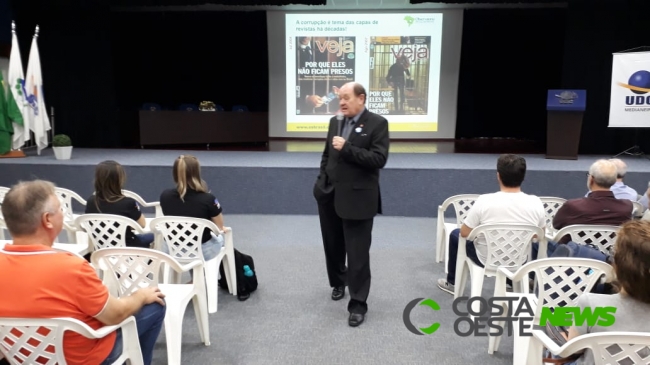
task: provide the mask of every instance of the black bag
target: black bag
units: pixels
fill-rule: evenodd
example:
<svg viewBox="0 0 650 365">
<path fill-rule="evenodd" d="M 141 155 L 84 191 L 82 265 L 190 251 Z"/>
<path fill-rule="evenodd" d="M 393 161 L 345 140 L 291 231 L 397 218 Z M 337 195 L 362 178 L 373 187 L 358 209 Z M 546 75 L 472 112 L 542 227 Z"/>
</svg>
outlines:
<svg viewBox="0 0 650 365">
<path fill-rule="evenodd" d="M 237 294 L 239 299 L 243 300 L 247 299 L 251 292 L 256 291 L 258 284 L 253 258 L 250 256 L 242 253 L 235 249 L 234 250 L 237 287 Z M 222 262 L 219 270 L 220 274 L 220 278 L 218 283 L 221 288 L 228 290 L 228 285 L 224 271 L 223 262 Z M 247 264 L 253 273 L 252 277 L 244 275 L 244 267 Z"/>
<path fill-rule="evenodd" d="M 568 336 L 568 328 L 564 327 L 558 327 L 554 326 L 548 321 L 545 328 L 546 335 L 552 340 L 559 346 L 563 346 L 567 341 L 562 335 L 562 333 Z M 573 354 L 569 356 L 561 358 L 547 357 L 543 356 L 542 360 L 544 363 L 561 364 L 570 363 L 575 361 L 582 356 L 582 351 L 578 352 L 580 353 Z"/>
</svg>

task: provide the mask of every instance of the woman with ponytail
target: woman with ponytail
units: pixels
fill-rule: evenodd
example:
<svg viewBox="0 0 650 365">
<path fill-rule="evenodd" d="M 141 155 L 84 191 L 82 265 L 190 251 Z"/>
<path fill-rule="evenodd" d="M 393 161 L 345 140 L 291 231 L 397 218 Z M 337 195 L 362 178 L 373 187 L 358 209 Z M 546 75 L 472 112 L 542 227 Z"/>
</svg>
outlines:
<svg viewBox="0 0 650 365">
<path fill-rule="evenodd" d="M 181 155 L 175 161 L 173 167 L 173 179 L 177 186 L 173 189 L 165 190 L 160 197 L 160 203 L 164 216 L 180 216 L 207 219 L 215 223 L 220 230 L 224 231 L 222 208 L 218 200 L 209 191 L 206 183 L 201 179 L 199 162 L 197 158 L 191 155 Z M 202 247 L 203 257 L 208 261 L 217 256 L 223 245 L 223 236 L 217 236 L 208 229 L 203 232 Z M 168 252 L 168 248 L 165 244 L 164 250 Z"/>
</svg>

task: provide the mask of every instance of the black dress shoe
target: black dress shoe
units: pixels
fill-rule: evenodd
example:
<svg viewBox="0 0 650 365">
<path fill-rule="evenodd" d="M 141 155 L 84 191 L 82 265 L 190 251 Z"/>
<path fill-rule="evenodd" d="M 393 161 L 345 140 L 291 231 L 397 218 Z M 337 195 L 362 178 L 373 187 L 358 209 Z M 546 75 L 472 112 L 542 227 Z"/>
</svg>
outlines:
<svg viewBox="0 0 650 365">
<path fill-rule="evenodd" d="M 334 287 L 332 292 L 331 299 L 337 301 L 343 299 L 345 295 L 345 287 L 343 286 L 339 287 Z"/>
<path fill-rule="evenodd" d="M 354 313 L 350 313 L 349 320 L 349 325 L 352 327 L 356 327 L 360 325 L 364 322 L 365 316 L 364 314 Z"/>
<path fill-rule="evenodd" d="M 237 296 L 239 301 L 244 301 L 250 298 L 250 293 L 238 293 L 238 295 Z"/>
</svg>

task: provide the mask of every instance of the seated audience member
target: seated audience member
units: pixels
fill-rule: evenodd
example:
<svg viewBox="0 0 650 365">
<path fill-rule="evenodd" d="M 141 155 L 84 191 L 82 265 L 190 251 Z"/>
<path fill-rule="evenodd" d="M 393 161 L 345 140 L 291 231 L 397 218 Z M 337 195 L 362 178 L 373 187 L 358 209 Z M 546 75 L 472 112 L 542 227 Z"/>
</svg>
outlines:
<svg viewBox="0 0 650 365">
<path fill-rule="evenodd" d="M 13 239 L 13 244 L 8 244 L 0 252 L 0 287 L 4 293 L 0 297 L 0 317 L 39 318 L 72 318 L 82 321 L 95 330 L 107 325 L 118 324 L 130 316 L 135 316 L 140 344 L 145 364 L 151 364 L 154 345 L 160 332 L 165 314 L 164 296 L 158 288 L 150 287 L 140 289 L 128 297 L 113 298 L 88 262 L 71 253 L 62 253 L 52 249 L 53 242 L 61 231 L 63 222 L 63 214 L 53 183 L 38 180 L 16 184 L 6 195 L 2 205 L 2 212 L 8 229 Z M 71 365 L 102 364 L 112 364 L 122 352 L 123 346 L 121 329 L 101 339 L 88 339 L 79 334 L 66 332 L 63 345 L 67 363 Z"/>
<path fill-rule="evenodd" d="M 225 231 L 221 205 L 214 195 L 210 193 L 206 183 L 201 179 L 199 162 L 196 157 L 189 155 L 182 155 L 174 161 L 173 170 L 173 178 L 176 184 L 176 188 L 165 190 L 160 197 L 160 203 L 164 216 L 178 216 L 200 218 L 213 221 L 220 230 Z M 223 245 L 223 235 L 217 236 L 206 228 L 202 238 L 202 250 L 205 260 L 209 261 L 218 255 Z M 169 248 L 165 245 L 162 250 L 168 252 Z"/>
<path fill-rule="evenodd" d="M 505 154 L 500 156 L 497 162 L 497 180 L 500 187 L 500 191 L 493 193 L 481 195 L 470 209 L 460 229 L 453 230 L 449 237 L 449 245 L 448 249 L 449 255 L 447 279 L 438 279 L 438 285 L 441 290 L 454 294 L 454 289 L 459 235 L 466 238 L 475 227 L 486 224 L 530 224 L 545 229 L 545 214 L 543 204 L 540 199 L 536 196 L 526 194 L 521 191 L 521 185 L 524 180 L 526 169 L 526 162 L 524 158 L 516 155 Z M 475 263 L 483 267 L 481 260 L 486 260 L 487 250 L 487 243 L 482 236 L 477 238 L 476 242 L 466 241 L 466 254 Z"/>
<path fill-rule="evenodd" d="M 126 179 L 126 175 L 122 166 L 118 163 L 114 161 L 104 161 L 96 165 L 94 185 L 94 194 L 87 199 L 87 204 L 85 210 L 85 214 L 108 214 L 124 216 L 135 221 L 142 227 L 146 227 L 146 221 L 137 202 L 132 198 L 124 196 L 122 192 Z M 126 233 L 126 245 L 132 247 L 150 248 L 154 238 L 153 233 L 135 234 L 133 230 L 129 228 Z"/>
<path fill-rule="evenodd" d="M 636 190 L 626 185 L 623 180 L 627 172 L 627 166 L 625 162 L 619 159 L 610 159 L 609 161 L 613 163 L 616 167 L 617 173 L 616 182 L 609 188 L 617 199 L 626 199 L 632 201 L 639 201 L 639 195 Z M 589 195 L 588 192 L 585 197 Z"/>
<path fill-rule="evenodd" d="M 619 226 L 628 221 L 632 218 L 633 205 L 631 201 L 626 199 L 617 199 L 610 189 L 617 179 L 617 167 L 613 162 L 606 160 L 598 160 L 592 164 L 587 175 L 587 185 L 590 191 L 587 197 L 568 200 L 558 211 L 553 221 L 554 228 L 558 230 L 571 225 L 604 225 Z M 570 252 L 569 256 L 576 257 L 591 258 L 607 262 L 607 257 L 596 248 L 571 242 L 569 236 L 565 236 L 557 243 L 549 240 L 547 253 L 548 257 L 555 257 L 554 253 L 559 244 L 566 244 Z M 533 245 L 533 258 L 537 256 L 537 245 Z"/>
<path fill-rule="evenodd" d="M 589 326 L 586 320 L 581 326 L 574 326 L 569 329 L 568 339 L 572 339 L 578 336 L 590 333 L 609 332 L 648 332 L 647 324 L 650 319 L 650 274 L 650 223 L 641 221 L 629 221 L 622 226 L 617 237 L 614 259 L 614 270 L 619 290 L 617 294 L 610 295 L 587 293 L 582 294 L 578 300 L 577 305 L 582 308 L 611 307 L 616 307 L 616 321 L 610 326 L 605 327 L 597 325 Z M 571 364 L 594 364 L 593 352 L 587 349 L 578 360 Z"/>
</svg>

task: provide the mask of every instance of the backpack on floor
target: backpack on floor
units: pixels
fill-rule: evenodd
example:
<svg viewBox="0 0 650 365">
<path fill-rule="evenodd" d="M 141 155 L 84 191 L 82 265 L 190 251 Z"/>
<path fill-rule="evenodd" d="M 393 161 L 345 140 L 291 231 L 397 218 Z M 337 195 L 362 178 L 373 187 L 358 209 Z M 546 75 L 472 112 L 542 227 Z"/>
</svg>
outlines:
<svg viewBox="0 0 650 365">
<path fill-rule="evenodd" d="M 236 249 L 234 249 L 235 262 L 237 286 L 237 290 L 238 296 L 246 294 L 249 294 L 257 289 L 258 285 L 254 262 L 252 257 L 242 253 Z M 228 290 L 228 285 L 224 271 L 223 262 L 222 262 L 219 270 L 220 274 L 219 285 L 222 289 Z M 252 273 L 252 276 L 245 276 L 245 266 L 247 265 Z"/>
</svg>

